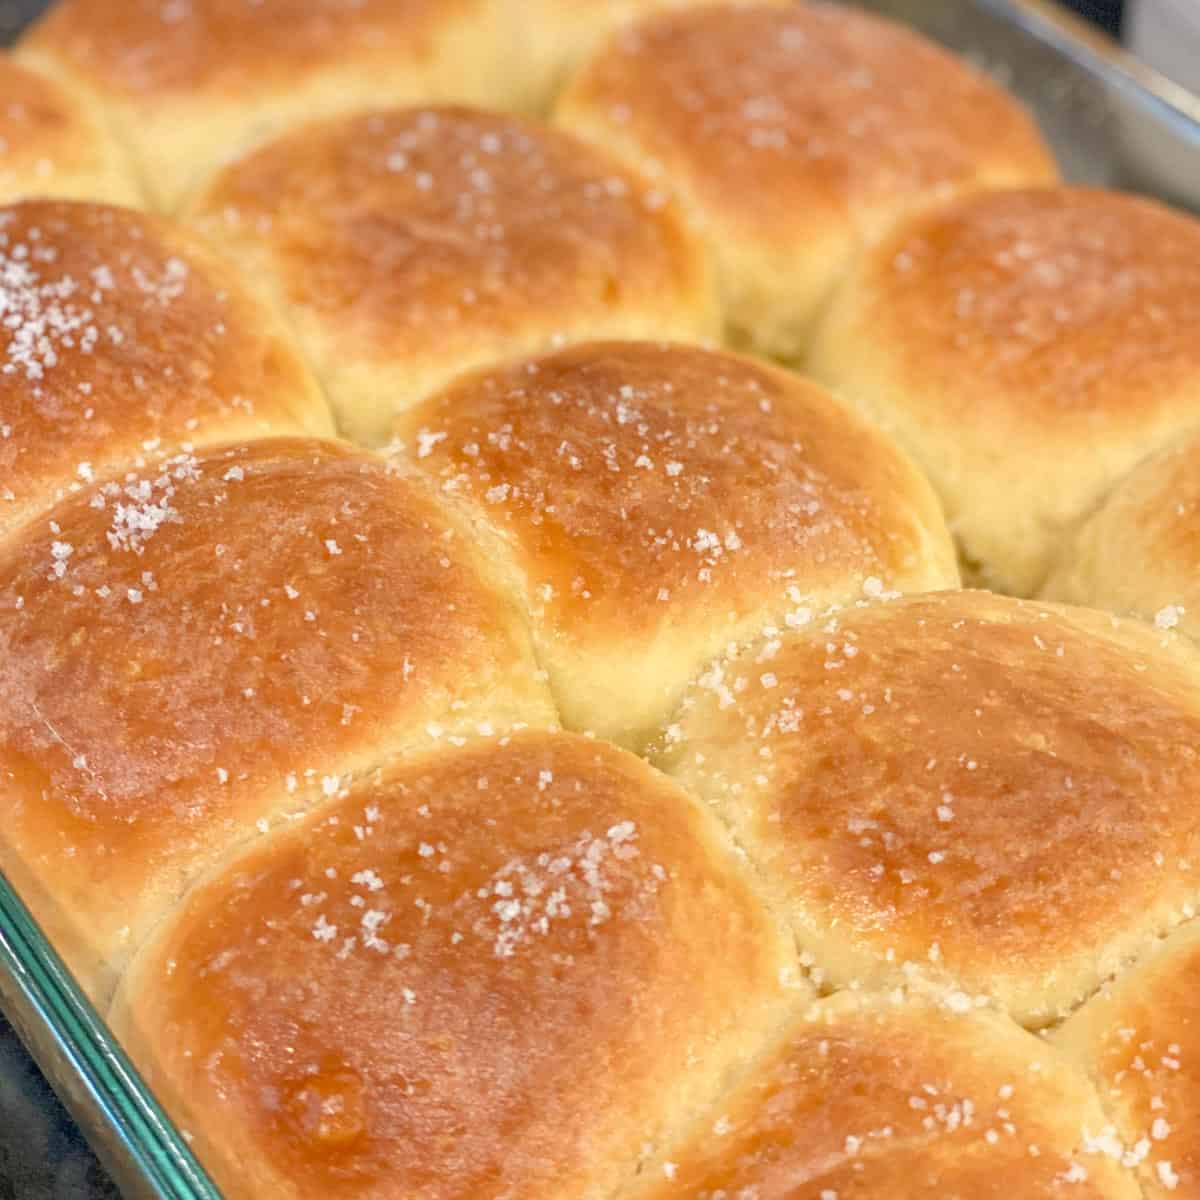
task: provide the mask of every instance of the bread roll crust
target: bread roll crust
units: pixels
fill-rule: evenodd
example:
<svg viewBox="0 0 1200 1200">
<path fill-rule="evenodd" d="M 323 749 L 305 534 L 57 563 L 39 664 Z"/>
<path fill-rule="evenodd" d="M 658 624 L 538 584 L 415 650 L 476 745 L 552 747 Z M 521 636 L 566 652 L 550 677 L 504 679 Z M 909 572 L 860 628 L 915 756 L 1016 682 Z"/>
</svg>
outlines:
<svg viewBox="0 0 1200 1200">
<path fill-rule="evenodd" d="M 920 1200 L 935 1195 L 965 1200 L 997 1200 L 1015 1194 L 1023 1198 L 1086 1197 L 1090 1200 L 1136 1200 L 1140 1193 L 1131 1175 L 1089 1146 L 1088 1131 L 1100 1132 L 1106 1117 L 1086 1079 L 1055 1052 L 992 1011 L 960 1015 L 915 999 L 862 998 L 842 993 L 792 1020 L 723 1100 L 692 1123 L 691 1135 L 666 1153 L 635 1195 L 637 1200 L 751 1196 L 758 1200 L 853 1197 L 857 1200 Z"/>
<path fill-rule="evenodd" d="M 143 199 L 126 154 L 82 98 L 48 77 L 6 56 L 0 64 L 0 202 L 34 196 L 82 199 L 139 206 Z"/>
<path fill-rule="evenodd" d="M 284 434 L 333 432 L 328 409 L 316 383 L 282 323 L 248 289 L 242 280 L 196 239 L 156 218 L 121 208 L 75 202 L 31 201 L 0 208 L 0 309 L 0 533 L 42 512 L 61 494 L 79 489 L 111 469 L 134 465 L 141 457 L 224 440 Z"/>
<path fill-rule="evenodd" d="M 151 99 L 221 92 L 245 103 L 270 87 L 289 86 L 322 67 L 351 60 L 373 64 L 387 63 L 410 40 L 413 55 L 430 54 L 438 31 L 448 17 L 461 18 L 481 7 L 472 0 L 276 0 L 269 6 L 237 0 L 191 0 L 165 9 L 157 0 L 127 0 L 116 7 L 99 0 L 58 0 L 29 36 L 30 45 L 52 49 L 113 91 Z"/>
<path fill-rule="evenodd" d="M 980 592 L 948 592 L 847 611 L 769 654 L 720 665 L 703 676 L 657 758 L 684 784 L 715 803 L 790 913 L 799 938 L 834 985 L 886 986 L 914 971 L 963 995 L 991 995 L 1023 1023 L 1041 1026 L 1062 1017 L 1112 972 L 1192 911 L 1200 892 L 1200 825 L 1193 800 L 1200 782 L 1200 706 L 1195 653 L 1182 641 L 1141 625 L 1082 610 L 1020 602 Z"/>
<path fill-rule="evenodd" d="M 429 477 L 445 499 L 463 506 L 475 527 L 507 560 L 532 612 L 534 633 L 567 724 L 637 746 L 663 725 L 690 678 L 731 642 L 761 633 L 805 605 L 815 608 L 860 597 L 869 579 L 885 589 L 920 590 L 958 585 L 954 553 L 937 504 L 925 481 L 894 447 L 820 389 L 798 377 L 746 358 L 681 345 L 592 343 L 470 374 L 402 417 L 397 427 L 403 457 Z"/>
<path fill-rule="evenodd" d="M 103 998 L 127 954 L 191 878 L 234 843 L 342 788 L 346 777 L 430 740 L 526 721 L 552 725 L 555 719 L 517 614 L 486 582 L 486 566 L 429 501 L 375 459 L 330 442 L 264 440 L 173 459 L 92 487 L 28 528 L 0 552 L 0 779 L 5 794 L 0 863 L 88 991 Z"/>
<path fill-rule="evenodd" d="M 391 103 L 434 99 L 503 103 L 511 89 L 502 57 L 501 0 L 273 0 L 267 5 L 238 0 L 120 0 L 58 0 L 21 40 L 17 52 L 89 91 L 106 110 L 142 162 L 151 196 L 169 210 L 224 159 L 263 137 L 319 117 Z"/>
<path fill-rule="evenodd" d="M 709 4 L 713 0 L 566 0 L 513 0 L 511 5 L 512 35 L 522 59 L 520 104 L 527 109 L 544 110 L 581 61 L 608 37 L 626 25 L 655 13 Z"/>
<path fill-rule="evenodd" d="M 1164 628 L 1176 629 L 1196 639 L 1200 634 L 1200 440 L 1192 434 L 1139 464 L 1113 488 L 1097 510 L 1086 519 L 1062 552 L 1041 592 L 1045 598 L 1137 615 Z"/>
<path fill-rule="evenodd" d="M 716 822 L 670 782 L 614 747 L 569 735 L 529 733 L 418 761 L 361 787 L 257 847 L 193 894 L 131 969 L 113 1012 L 116 1025 L 230 1197 L 326 1195 L 350 1186 L 380 1197 L 462 1200 L 505 1195 L 562 1200 L 614 1194 L 689 1105 L 714 1095 L 726 1072 L 758 1045 L 789 995 L 778 978 L 792 963 L 791 947 L 767 915 Z"/>
<path fill-rule="evenodd" d="M 1053 188 L 979 194 L 910 221 L 865 254 L 842 287 L 816 341 L 810 366 L 816 375 L 891 431 L 930 474 L 967 555 L 980 563 L 983 580 L 1006 591 L 1028 594 L 1040 587 L 1063 537 L 1135 463 L 1196 423 L 1196 401 L 1200 393 L 1200 223 L 1149 200 L 1091 189 Z"/>
<path fill-rule="evenodd" d="M 1151 949 L 1147 956 L 1106 986 L 1055 1033 L 1055 1044 L 1092 1076 L 1110 1117 L 1104 1150 L 1136 1170 L 1144 1196 L 1157 1200 L 1194 1196 L 1200 1186 L 1200 1025 L 1196 1017 L 1195 998 L 1200 978 L 1200 928 L 1193 921 Z"/>
<path fill-rule="evenodd" d="M 369 113 L 310 126 L 228 166 L 199 199 L 190 217 L 199 228 L 270 283 L 282 305 L 289 309 L 329 391 L 344 430 L 370 444 L 384 440 L 394 412 L 418 401 L 464 369 L 590 336 L 673 336 L 691 340 L 716 332 L 710 273 L 704 253 L 661 193 L 570 136 L 524 120 L 462 108 L 429 108 Z"/>
<path fill-rule="evenodd" d="M 761 351 L 793 360 L 801 356 L 813 317 L 855 248 L 902 215 L 963 190 L 1047 181 L 1056 177 L 1053 162 L 1032 121 L 1004 91 L 931 42 L 890 21 L 837 4 L 715 5 L 648 19 L 614 37 L 583 67 L 559 100 L 557 120 L 648 170 L 653 169 L 681 195 L 715 244 L 729 323 L 738 337 Z"/>
</svg>

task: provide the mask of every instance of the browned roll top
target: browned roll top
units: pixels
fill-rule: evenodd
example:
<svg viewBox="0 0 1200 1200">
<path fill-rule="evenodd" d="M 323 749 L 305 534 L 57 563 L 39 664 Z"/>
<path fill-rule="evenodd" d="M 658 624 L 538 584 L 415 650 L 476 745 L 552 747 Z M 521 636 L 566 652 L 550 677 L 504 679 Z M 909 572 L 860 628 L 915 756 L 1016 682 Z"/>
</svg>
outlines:
<svg viewBox="0 0 1200 1200">
<path fill-rule="evenodd" d="M 383 1197 L 587 1197 L 610 1194 L 629 1181 L 690 1105 L 710 1096 L 779 1014 L 785 991 L 790 948 L 768 917 L 716 822 L 676 787 L 630 755 L 577 736 L 529 733 L 415 761 L 397 772 L 366 783 L 255 849 L 192 894 L 167 932 L 137 960 L 117 1002 L 116 1025 L 204 1153 L 227 1196 L 326 1195 L 348 1188 Z"/>
<path fill-rule="evenodd" d="M 987 996 L 1032 1026 L 1058 1021 L 1119 967 L 1193 912 L 1200 894 L 1200 825 L 1192 799 L 1200 780 L 1200 703 L 1194 650 L 1151 628 L 1078 609 L 1038 606 L 980 592 L 948 592 L 855 609 L 813 623 L 799 638 L 713 666 L 698 681 L 664 740 L 658 761 L 717 807 L 776 893 L 813 965 L 836 987 L 888 988 L 916 974 L 949 991 L 961 1007 Z"/>
<path fill-rule="evenodd" d="M 766 364 L 690 346 L 599 342 L 469 375 L 400 418 L 398 452 L 465 513 L 520 582 L 539 649 L 566 722 L 634 746 L 644 743 L 666 721 L 688 680 L 730 643 L 797 622 L 797 613 L 863 596 L 865 588 L 912 590 L 958 585 L 951 541 L 927 483 L 893 447 L 815 386 Z"/>
<path fill-rule="evenodd" d="M 965 191 L 1048 181 L 1056 176 L 1052 159 L 1030 118 L 994 83 L 919 35 L 880 17 L 839 4 L 714 4 L 655 17 L 623 30 L 602 46 L 571 81 L 556 109 L 556 120 L 659 178 L 664 187 L 676 192 L 711 241 L 717 259 L 728 323 L 740 343 L 793 361 L 803 353 L 818 309 L 858 248 L 906 214 Z"/>
<path fill-rule="evenodd" d="M 268 3 L 228 0 L 65 0 L 56 4 L 22 38 L 17 53 L 84 92 L 107 117 L 137 157 L 153 199 L 170 210 L 229 155 L 259 139 L 325 115 L 420 99 L 504 102 L 517 87 L 505 77 L 501 0 L 272 0 Z"/>
<path fill-rule="evenodd" d="M 371 112 L 309 126 L 227 166 L 191 210 L 192 223 L 263 280 L 292 318 L 322 377 L 345 432 L 373 444 L 385 439 L 391 418 L 468 368 L 586 338 L 604 336 L 701 338 L 716 330 L 710 276 L 703 251 L 661 191 L 569 135 L 517 118 L 458 107 Z"/>
<path fill-rule="evenodd" d="M 1061 187 L 978 194 L 906 222 L 864 254 L 830 306 L 812 351 L 815 375 L 893 434 L 927 471 L 943 499 L 950 522 L 981 580 L 1010 592 L 1029 595 L 1042 584 L 1065 540 L 1119 479 L 1139 461 L 1195 427 L 1200 385 L 1200 222 L 1152 201 L 1113 192 Z"/>
<path fill-rule="evenodd" d="M 0 862 L 89 990 L 103 996 L 125 956 L 200 869 L 236 843 L 343 787 L 348 777 L 423 742 L 523 721 L 554 722 L 512 606 L 486 584 L 486 564 L 432 505 L 378 461 L 325 441 L 266 440 L 194 455 L 183 454 L 91 486 L 12 539 L 0 555 L 0 780 L 4 780 L 4 836 Z"/>
<path fill-rule="evenodd" d="M 325 435 L 332 427 L 324 399 L 281 323 L 202 243 L 158 219 L 124 209 L 93 204 L 33 201 L 0 209 L 0 530 L 10 529 L 63 494 L 83 487 L 108 470 L 174 450 L 233 438 L 309 432 Z"/>
</svg>

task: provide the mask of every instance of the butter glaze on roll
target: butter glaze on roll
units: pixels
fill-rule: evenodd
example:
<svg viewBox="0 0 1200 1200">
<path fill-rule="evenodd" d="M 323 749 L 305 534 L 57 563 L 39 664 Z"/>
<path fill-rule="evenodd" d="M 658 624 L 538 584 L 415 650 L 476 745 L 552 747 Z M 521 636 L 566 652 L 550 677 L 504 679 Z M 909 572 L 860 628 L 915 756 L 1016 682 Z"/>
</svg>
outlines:
<svg viewBox="0 0 1200 1200">
<path fill-rule="evenodd" d="M 332 422 L 321 392 L 282 323 L 248 291 L 243 281 L 198 240 L 157 218 L 119 208 L 78 203 L 32 201 L 0 208 L 0 534 L 43 511 L 61 494 L 81 489 L 108 470 L 193 445 L 276 434 L 332 433 Z"/>
<path fill-rule="evenodd" d="M 529 733 L 417 761 L 362 786 L 256 847 L 191 894 L 133 964 L 114 1009 L 113 1022 L 231 1200 L 273 1196 L 324 1198 L 347 1190 L 380 1198 L 572 1200 L 614 1195 L 692 1108 L 713 1098 L 730 1072 L 756 1051 L 785 1008 L 811 994 L 795 974 L 793 949 L 772 922 L 717 822 L 675 786 L 629 754 L 579 736 Z"/>
<path fill-rule="evenodd" d="M 1200 982 L 1200 927 L 1193 921 L 1160 943 L 1115 982 L 1109 983 L 1056 1032 L 1055 1043 L 1092 1077 L 1110 1118 L 1099 1141 L 1104 1153 L 1136 1169 L 1144 1196 L 1154 1200 L 1191 1200 L 1200 1195 L 1200 1017 L 1195 1006 Z"/>
<path fill-rule="evenodd" d="M 502 61 L 500 0 L 166 0 L 58 0 L 19 42 L 17 54 L 88 92 L 101 107 L 139 160 L 149 193 L 159 207 L 170 210 L 222 162 L 257 140 L 316 118 L 380 105 L 434 100 L 497 103 L 506 99 L 508 65 Z"/>
<path fill-rule="evenodd" d="M 839 292 L 816 343 L 810 366 L 816 375 L 878 422 L 915 456 L 941 494 L 950 524 L 979 580 L 1002 591 L 1031 595 L 1042 583 L 1065 539 L 1133 465 L 1200 424 L 1200 222 L 1148 200 L 1100 190 L 1052 188 L 975 196 L 909 222 L 864 255 Z"/>
<path fill-rule="evenodd" d="M 326 386 L 344 432 L 368 444 L 385 440 L 392 416 L 471 367 L 591 337 L 669 337 L 692 341 L 718 331 L 707 257 L 661 193 L 571 136 L 525 120 L 460 108 L 383 111 L 312 125 L 228 166 L 200 198 L 190 216 L 197 227 L 270 288 L 291 317 Z"/>
<path fill-rule="evenodd" d="M 234 844 L 343 787 L 346 777 L 436 738 L 555 721 L 520 619 L 486 581 L 487 565 L 431 504 L 378 460 L 323 441 L 265 440 L 176 458 L 90 488 L 32 524 L 0 550 L 0 864 L 89 992 L 103 998 L 127 954 L 193 877 Z"/>
<path fill-rule="evenodd" d="M 1001 88 L 937 46 L 899 25 L 842 5 L 822 4 L 715 6 L 650 18 L 615 35 L 574 77 L 557 107 L 558 122 L 616 153 L 678 194 L 715 249 L 728 328 L 737 343 L 788 360 L 801 358 L 816 314 L 858 248 L 909 212 L 964 191 L 1045 182 L 1057 177 L 1052 160 L 1031 119 Z"/>
<path fill-rule="evenodd" d="M 721 1100 L 694 1120 L 689 1134 L 644 1172 L 645 1184 L 632 1192 L 633 1200 L 739 1200 L 927 1200 L 931 1196 L 964 1200 L 1051 1200 L 1138 1200 L 1140 1192 L 1131 1175 L 1097 1149 L 1095 1142 L 1107 1119 L 1085 1076 L 1049 1047 L 991 1011 L 957 1014 L 914 998 L 856 997 L 846 992 L 791 1020 Z"/>
<path fill-rule="evenodd" d="M 979 592 L 947 592 L 846 611 L 783 644 L 714 667 L 700 679 L 656 758 L 687 787 L 714 804 L 790 916 L 800 943 L 829 984 L 881 988 L 914 976 L 928 979 L 961 1005 L 987 995 L 1031 1027 L 1057 1021 L 1156 937 L 1193 914 L 1200 899 L 1200 690 L 1197 655 L 1182 638 L 1082 609 L 1036 605 Z"/>
<path fill-rule="evenodd" d="M 893 446 L 819 388 L 796 376 L 747 358 L 679 345 L 592 343 L 469 375 L 403 416 L 397 427 L 404 458 L 431 479 L 445 501 L 458 505 L 511 573 L 531 612 L 534 636 L 566 724 L 638 747 L 665 722 L 691 677 L 732 642 L 796 623 L 801 615 L 875 591 L 954 587 L 958 582 L 953 546 L 927 482 Z"/>
<path fill-rule="evenodd" d="M 139 206 L 143 198 L 130 160 L 85 99 L 47 76 L 6 57 L 0 61 L 0 203 L 32 196 L 83 199 Z"/>
</svg>

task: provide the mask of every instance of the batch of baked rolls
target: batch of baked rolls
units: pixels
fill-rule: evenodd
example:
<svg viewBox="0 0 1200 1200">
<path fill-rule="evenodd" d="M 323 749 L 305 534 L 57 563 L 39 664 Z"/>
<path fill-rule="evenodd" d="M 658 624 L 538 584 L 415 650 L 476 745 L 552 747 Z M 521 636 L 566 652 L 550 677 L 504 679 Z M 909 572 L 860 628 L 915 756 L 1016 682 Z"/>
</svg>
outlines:
<svg viewBox="0 0 1200 1200">
<path fill-rule="evenodd" d="M 1200 1198 L 1200 659 L 1200 294 L 1200 222 L 1143 198 L 1064 186 L 1033 120 L 991 80 L 901 26 L 841 4 L 543 0 L 60 0 L 0 66 L 0 864 L 229 1200 L 944 1200 Z"/>
</svg>

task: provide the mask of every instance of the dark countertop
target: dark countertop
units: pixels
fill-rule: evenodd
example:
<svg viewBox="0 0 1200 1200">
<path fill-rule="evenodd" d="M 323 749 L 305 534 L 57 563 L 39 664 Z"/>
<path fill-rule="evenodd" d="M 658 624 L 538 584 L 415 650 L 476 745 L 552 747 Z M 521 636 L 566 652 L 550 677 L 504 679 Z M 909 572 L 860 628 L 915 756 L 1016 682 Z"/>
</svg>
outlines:
<svg viewBox="0 0 1200 1200">
<path fill-rule="evenodd" d="M 118 1193 L 99 1166 L 7 1023 L 0 1016 L 0 1200 L 119 1200 Z"/>
</svg>

